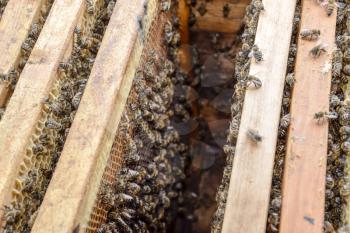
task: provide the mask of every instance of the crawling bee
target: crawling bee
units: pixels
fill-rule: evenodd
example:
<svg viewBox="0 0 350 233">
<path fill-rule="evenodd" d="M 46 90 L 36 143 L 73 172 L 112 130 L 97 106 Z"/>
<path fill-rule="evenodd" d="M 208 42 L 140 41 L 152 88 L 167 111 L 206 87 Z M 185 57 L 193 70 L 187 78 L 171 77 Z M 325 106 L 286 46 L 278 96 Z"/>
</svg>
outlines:
<svg viewBox="0 0 350 233">
<path fill-rule="evenodd" d="M 332 119 L 330 120 L 336 119 L 338 118 L 338 114 L 335 112 L 325 112 L 327 111 L 323 112 L 322 111 L 315 113 L 314 118 L 315 119 L 317 119 L 318 123 L 320 123 L 324 122 L 325 119 Z"/>
<path fill-rule="evenodd" d="M 303 29 L 300 33 L 301 39 L 312 41 L 317 40 L 319 37 L 321 33 L 319 29 Z"/>
<path fill-rule="evenodd" d="M 320 57 L 321 54 L 325 52 L 326 52 L 326 47 L 328 47 L 324 44 L 322 43 L 315 46 L 315 47 L 311 49 L 309 53 L 310 53 L 310 54 L 313 58 L 317 58 Z"/>
<path fill-rule="evenodd" d="M 249 55 L 249 57 L 254 57 L 256 62 L 261 62 L 263 59 L 263 54 L 260 50 L 257 45 L 253 45 L 252 50 Z"/>
<path fill-rule="evenodd" d="M 259 78 L 255 77 L 257 76 L 249 75 L 247 79 L 246 86 L 249 89 L 257 89 L 261 88 L 262 84 L 262 82 Z"/>
<path fill-rule="evenodd" d="M 286 77 L 286 78 L 285 82 L 291 87 L 293 86 L 296 81 L 295 76 L 295 74 L 293 73 L 288 73 Z"/>
<path fill-rule="evenodd" d="M 248 129 L 247 132 L 247 137 L 252 141 L 255 143 L 261 142 L 262 141 L 262 137 L 259 133 L 258 131 L 252 129 Z"/>
<path fill-rule="evenodd" d="M 162 12 L 163 10 L 165 12 L 170 10 L 171 4 L 171 0 L 162 0 L 161 5 Z"/>
<path fill-rule="evenodd" d="M 228 3 L 226 3 L 223 7 L 223 17 L 226 18 L 228 17 L 231 9 Z"/>
<path fill-rule="evenodd" d="M 338 5 L 335 1 L 336 0 L 326 0 L 322 2 L 321 5 L 325 7 L 326 11 L 328 16 L 331 16 L 333 14 L 334 10 Z"/>
<path fill-rule="evenodd" d="M 202 2 L 197 9 L 197 10 L 201 16 L 203 16 L 207 13 L 206 4 L 207 3 Z"/>
</svg>

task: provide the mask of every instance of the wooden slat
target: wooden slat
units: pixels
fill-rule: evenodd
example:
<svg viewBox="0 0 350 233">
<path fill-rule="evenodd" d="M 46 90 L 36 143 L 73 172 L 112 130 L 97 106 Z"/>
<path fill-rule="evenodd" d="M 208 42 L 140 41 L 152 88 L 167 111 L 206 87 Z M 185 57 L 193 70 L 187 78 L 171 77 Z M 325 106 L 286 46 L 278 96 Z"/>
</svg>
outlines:
<svg viewBox="0 0 350 233">
<path fill-rule="evenodd" d="M 20 58 L 21 46 L 27 37 L 30 29 L 31 25 L 39 15 L 41 6 L 44 1 L 42 0 L 10 0 L 7 5 L 4 12 L 0 22 L 0 74 L 8 74 L 11 69 L 16 66 Z M 4 107 L 9 94 L 10 90 L 5 84 L 0 84 L 0 107 Z"/>
<path fill-rule="evenodd" d="M 312 58 L 308 52 L 318 43 L 298 39 L 298 52 L 296 61 L 295 72 L 296 82 L 293 91 L 291 109 L 291 123 L 288 137 L 283 184 L 283 196 L 281 222 L 280 232 L 285 233 L 297 232 L 304 233 L 319 233 L 323 232 L 323 225 L 325 201 L 325 183 L 327 156 L 328 122 L 319 125 L 313 116 L 316 112 L 329 110 L 329 98 L 331 82 L 331 74 L 332 54 L 335 43 L 336 13 L 335 11 L 331 17 L 327 17 L 324 8 L 317 6 L 313 0 L 304 0 L 302 6 L 301 29 L 321 29 L 321 36 L 320 41 L 328 45 L 327 49 L 328 53 L 318 58 Z M 326 64 L 329 64 L 329 72 L 325 75 L 321 71 Z"/>
<path fill-rule="evenodd" d="M 57 75 L 57 68 L 59 63 L 72 42 L 73 31 L 78 19 L 82 16 L 85 6 L 85 0 L 61 0 L 55 2 L 52 7 L 51 12 L 33 50 L 29 59 L 20 77 L 13 95 L 8 104 L 7 109 L 0 123 L 0 149 L 1 153 L 0 160 L 0 207 L 9 202 L 12 188 L 14 184 L 14 178 L 18 175 L 19 165 L 22 161 L 31 136 L 34 133 L 35 127 L 41 115 L 43 106 L 43 101 L 48 95 L 52 85 Z M 0 219 L 2 219 L 3 210 L 0 214 Z"/>
<path fill-rule="evenodd" d="M 265 233 L 273 169 L 275 151 L 281 106 L 282 97 L 292 28 L 293 18 L 296 0 L 281 1 L 271 0 L 264 0 L 265 10 L 260 15 L 255 42 L 264 54 L 264 61 L 258 64 L 252 63 L 250 69 L 250 74 L 258 77 L 263 83 L 261 88 L 256 90 L 247 90 L 245 97 L 239 133 L 237 141 L 236 150 L 229 187 L 229 190 L 222 231 L 224 233 L 235 233 L 239 232 L 250 233 Z M 250 140 L 247 135 L 248 129 L 257 130 L 262 137 L 262 142 L 255 143 Z"/>
<path fill-rule="evenodd" d="M 87 225 L 107 162 L 117 129 L 131 86 L 134 75 L 140 59 L 143 45 L 137 22 L 137 17 L 143 15 L 143 6 L 144 0 L 131 1 L 127 0 L 118 0 L 108 26 L 78 110 L 59 161 L 41 207 L 36 221 L 32 230 L 33 233 L 62 232 L 83 232 Z M 152 22 L 156 10 L 157 0 L 151 0 L 148 4 L 145 22 Z M 146 24 L 146 32 L 148 27 Z"/>
<path fill-rule="evenodd" d="M 209 2 L 204 1 L 200 1 L 196 4 L 197 8 L 192 9 L 196 17 L 196 23 L 191 29 L 196 31 L 199 30 L 228 33 L 234 33 L 238 32 L 241 27 L 245 13 L 246 6 L 251 2 L 246 0 L 233 1 L 218 0 Z M 198 7 L 202 2 L 206 2 L 206 8 L 207 12 L 202 16 L 198 13 Z M 227 18 L 223 18 L 223 7 L 226 3 L 229 5 L 231 10 Z"/>
</svg>

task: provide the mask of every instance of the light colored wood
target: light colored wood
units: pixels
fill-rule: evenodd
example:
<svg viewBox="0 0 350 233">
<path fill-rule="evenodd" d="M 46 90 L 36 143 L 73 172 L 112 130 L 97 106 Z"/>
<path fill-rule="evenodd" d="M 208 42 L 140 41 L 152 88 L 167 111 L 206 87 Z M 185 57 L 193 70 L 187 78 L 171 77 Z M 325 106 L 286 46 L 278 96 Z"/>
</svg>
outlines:
<svg viewBox="0 0 350 233">
<path fill-rule="evenodd" d="M 42 0 L 10 0 L 7 4 L 3 15 L 0 22 L 0 74 L 8 74 L 12 68 L 16 66 L 20 57 L 22 43 L 24 42 L 28 35 L 31 25 L 39 15 L 41 6 L 44 1 Z M 4 107 L 4 106 L 9 95 L 10 89 L 4 84 L 0 84 L 0 107 Z"/>
<path fill-rule="evenodd" d="M 335 44 L 336 13 L 335 11 L 331 17 L 327 17 L 324 8 L 320 7 L 312 0 L 304 0 L 302 6 L 301 29 L 310 28 L 321 29 L 321 34 L 320 41 L 328 45 L 327 49 L 328 53 L 323 55 L 316 59 L 311 57 L 309 51 L 318 43 L 298 39 L 298 52 L 296 60 L 295 72 L 296 82 L 293 89 L 291 108 L 291 121 L 287 144 L 282 193 L 283 195 L 281 220 L 280 233 L 319 233 L 323 232 L 323 225 L 325 201 L 325 183 L 327 156 L 328 128 L 328 122 L 326 121 L 322 124 L 317 123 L 313 116 L 316 112 L 329 110 L 329 98 L 331 82 L 331 65 L 328 74 L 323 74 L 321 71 L 325 64 L 332 65 L 332 54 Z"/>
<path fill-rule="evenodd" d="M 100 182 L 108 160 L 117 129 L 132 83 L 134 75 L 140 59 L 143 46 L 142 37 L 138 31 L 137 18 L 143 15 L 143 6 L 144 0 L 131 1 L 127 0 L 118 0 L 103 39 L 78 110 L 60 158 L 31 233 L 64 232 L 72 232 L 77 228 L 76 232 L 84 232 L 87 226 L 97 194 Z M 156 14 L 158 5 L 158 0 L 148 1 L 147 13 L 145 20 L 145 34 L 148 30 L 149 26 Z"/>
<path fill-rule="evenodd" d="M 48 95 L 57 75 L 57 69 L 58 65 L 72 41 L 73 30 L 79 18 L 81 18 L 85 5 L 85 0 L 61 0 L 55 2 L 52 7 L 51 13 L 47 19 L 40 35 L 28 61 L 20 77 L 13 95 L 8 104 L 7 109 L 0 123 L 0 149 L 1 153 L 0 160 L 0 207 L 9 202 L 14 181 L 18 174 L 20 164 L 23 160 L 30 138 L 34 131 L 42 112 L 43 105 L 43 101 Z M 0 208 L 0 218 L 2 220 L 3 208 Z"/>
<path fill-rule="evenodd" d="M 215 0 L 217 1 L 206 2 L 206 8 L 207 12 L 202 16 L 198 13 L 198 7 L 202 1 L 197 3 L 196 8 L 192 8 L 193 12 L 196 17 L 196 24 L 193 25 L 191 29 L 195 31 L 199 30 L 216 32 L 231 33 L 237 33 L 241 27 L 245 13 L 246 6 L 248 5 L 250 1 L 243 0 L 239 1 L 233 1 Z M 226 3 L 230 6 L 230 10 L 231 9 L 227 18 L 224 18 L 223 13 L 223 7 Z"/>
<path fill-rule="evenodd" d="M 281 1 L 271 0 L 264 0 L 265 10 L 260 14 L 258 26 L 256 34 L 255 43 L 260 48 L 264 55 L 264 60 L 259 64 L 252 62 L 250 69 L 250 74 L 258 77 L 262 82 L 262 88 L 255 90 L 247 90 L 245 97 L 239 133 L 237 141 L 236 150 L 231 176 L 222 232 L 225 233 L 236 233 L 240 232 L 249 233 L 265 233 L 269 201 L 278 128 L 286 69 L 292 30 L 293 17 L 296 4 L 296 0 Z M 252 142 L 247 136 L 248 129 L 252 129 L 257 130 L 262 137 L 262 141 L 258 143 Z"/>
</svg>

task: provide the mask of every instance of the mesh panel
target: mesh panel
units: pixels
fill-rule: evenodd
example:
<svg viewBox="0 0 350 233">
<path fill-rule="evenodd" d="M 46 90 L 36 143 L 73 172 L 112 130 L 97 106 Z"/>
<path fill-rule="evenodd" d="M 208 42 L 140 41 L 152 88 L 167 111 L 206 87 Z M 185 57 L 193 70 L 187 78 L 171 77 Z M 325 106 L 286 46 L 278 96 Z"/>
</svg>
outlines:
<svg viewBox="0 0 350 233">
<path fill-rule="evenodd" d="M 138 69 L 142 69 L 146 66 L 145 61 L 147 60 L 148 54 L 155 52 L 161 56 L 165 56 L 166 52 L 163 43 L 163 29 L 166 22 L 169 16 L 164 13 L 160 13 L 158 7 L 156 10 L 156 16 L 150 26 L 149 32 L 144 40 L 144 47 L 142 52 L 140 65 Z M 121 131 L 119 128 L 116 136 L 106 168 L 103 175 L 101 183 L 112 184 L 116 177 L 119 170 L 123 164 L 123 158 L 125 149 L 125 141 L 121 136 Z M 107 211 L 105 211 L 102 205 L 96 201 L 86 230 L 87 233 L 92 233 L 96 231 L 100 225 L 106 221 L 107 217 Z M 132 89 L 127 101 L 127 105 L 131 103 L 135 102 L 135 97 Z M 129 128 L 129 132 L 132 137 L 132 131 Z"/>
</svg>

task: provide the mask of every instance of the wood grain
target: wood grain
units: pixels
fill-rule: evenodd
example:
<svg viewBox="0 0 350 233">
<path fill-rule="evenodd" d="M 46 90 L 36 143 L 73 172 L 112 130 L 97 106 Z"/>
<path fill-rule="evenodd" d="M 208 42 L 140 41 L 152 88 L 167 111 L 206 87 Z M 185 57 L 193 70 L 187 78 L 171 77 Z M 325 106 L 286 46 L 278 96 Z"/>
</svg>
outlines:
<svg viewBox="0 0 350 233">
<path fill-rule="evenodd" d="M 287 64 L 292 27 L 294 11 L 296 4 L 296 0 L 283 1 L 269 0 L 264 0 L 265 10 L 260 15 L 255 42 L 264 54 L 264 61 L 258 64 L 253 62 L 250 68 L 250 75 L 256 75 L 262 82 L 262 88 L 255 90 L 247 90 L 245 97 L 239 133 L 237 141 L 236 150 L 230 182 L 226 208 L 224 219 L 222 233 L 236 233 L 240 232 L 249 233 L 265 233 L 269 201 L 278 128 L 282 97 Z M 252 142 L 247 136 L 247 129 L 253 129 L 259 132 L 263 139 L 258 143 Z"/>
<path fill-rule="evenodd" d="M 138 30 L 137 17 L 144 15 L 143 6 L 144 0 L 131 1 L 125 0 L 118 0 L 103 39 L 78 110 L 59 161 L 41 207 L 32 231 L 33 233 L 62 232 L 72 232 L 75 228 L 79 232 L 85 232 L 96 198 L 100 182 L 107 163 L 118 126 L 132 83 L 134 75 L 140 59 L 143 46 L 142 37 Z M 151 23 L 155 14 L 158 5 L 156 0 L 152 0 L 148 3 L 145 27 Z"/>
<path fill-rule="evenodd" d="M 7 109 L 0 123 L 0 149 L 1 153 L 0 160 L 0 206 L 4 206 L 11 199 L 11 191 L 14 184 L 14 180 L 17 176 L 19 171 L 19 166 L 25 155 L 25 150 L 30 142 L 29 140 L 34 131 L 42 113 L 43 101 L 48 95 L 57 76 L 57 69 L 58 65 L 72 41 L 73 30 L 77 22 L 82 15 L 85 5 L 85 0 L 61 0 L 55 2 L 52 7 L 51 13 L 47 19 L 40 35 L 28 61 L 20 77 L 13 95 L 8 104 Z M 3 209 L 1 207 L 0 218 L 2 220 Z"/>
<path fill-rule="evenodd" d="M 40 8 L 44 0 L 10 0 L 7 4 L 4 12 L 0 22 L 0 75 L 7 75 L 11 69 L 15 67 L 19 61 L 21 50 L 21 46 L 27 37 L 32 23 L 37 19 L 40 13 Z M 0 107 L 4 107 L 5 105 L 11 90 L 4 84 L 0 84 Z"/>
<path fill-rule="evenodd" d="M 283 184 L 283 196 L 281 220 L 280 233 L 290 233 L 294 232 L 303 233 L 319 233 L 323 232 L 323 228 L 325 196 L 325 183 L 327 156 L 328 122 L 319 125 L 313 116 L 316 112 L 329 110 L 329 98 L 331 82 L 331 67 L 327 74 L 322 74 L 321 69 L 327 64 L 332 65 L 332 54 L 335 43 L 336 13 L 335 11 L 331 17 L 327 17 L 325 9 L 315 4 L 314 0 L 304 0 L 302 4 L 301 30 L 308 28 L 321 29 L 321 34 L 320 41 L 328 45 L 327 50 L 327 54 L 323 54 L 318 58 L 312 58 L 308 52 L 319 42 L 312 42 L 299 39 L 295 70 L 296 82 L 292 93 L 291 114 L 291 123 L 288 137 Z"/>
<path fill-rule="evenodd" d="M 220 0 L 208 2 L 204 1 L 198 1 L 196 7 L 192 8 L 194 13 L 196 17 L 196 21 L 195 25 L 193 25 L 191 29 L 195 31 L 201 30 L 206 31 L 216 32 L 231 33 L 237 33 L 241 27 L 245 13 L 246 6 L 251 2 L 247 0 L 230 1 Z M 205 4 L 207 12 L 203 16 L 199 14 L 198 8 L 202 2 Z M 223 8 L 225 4 L 229 4 L 230 10 L 228 17 L 226 19 L 223 15 Z"/>
</svg>

